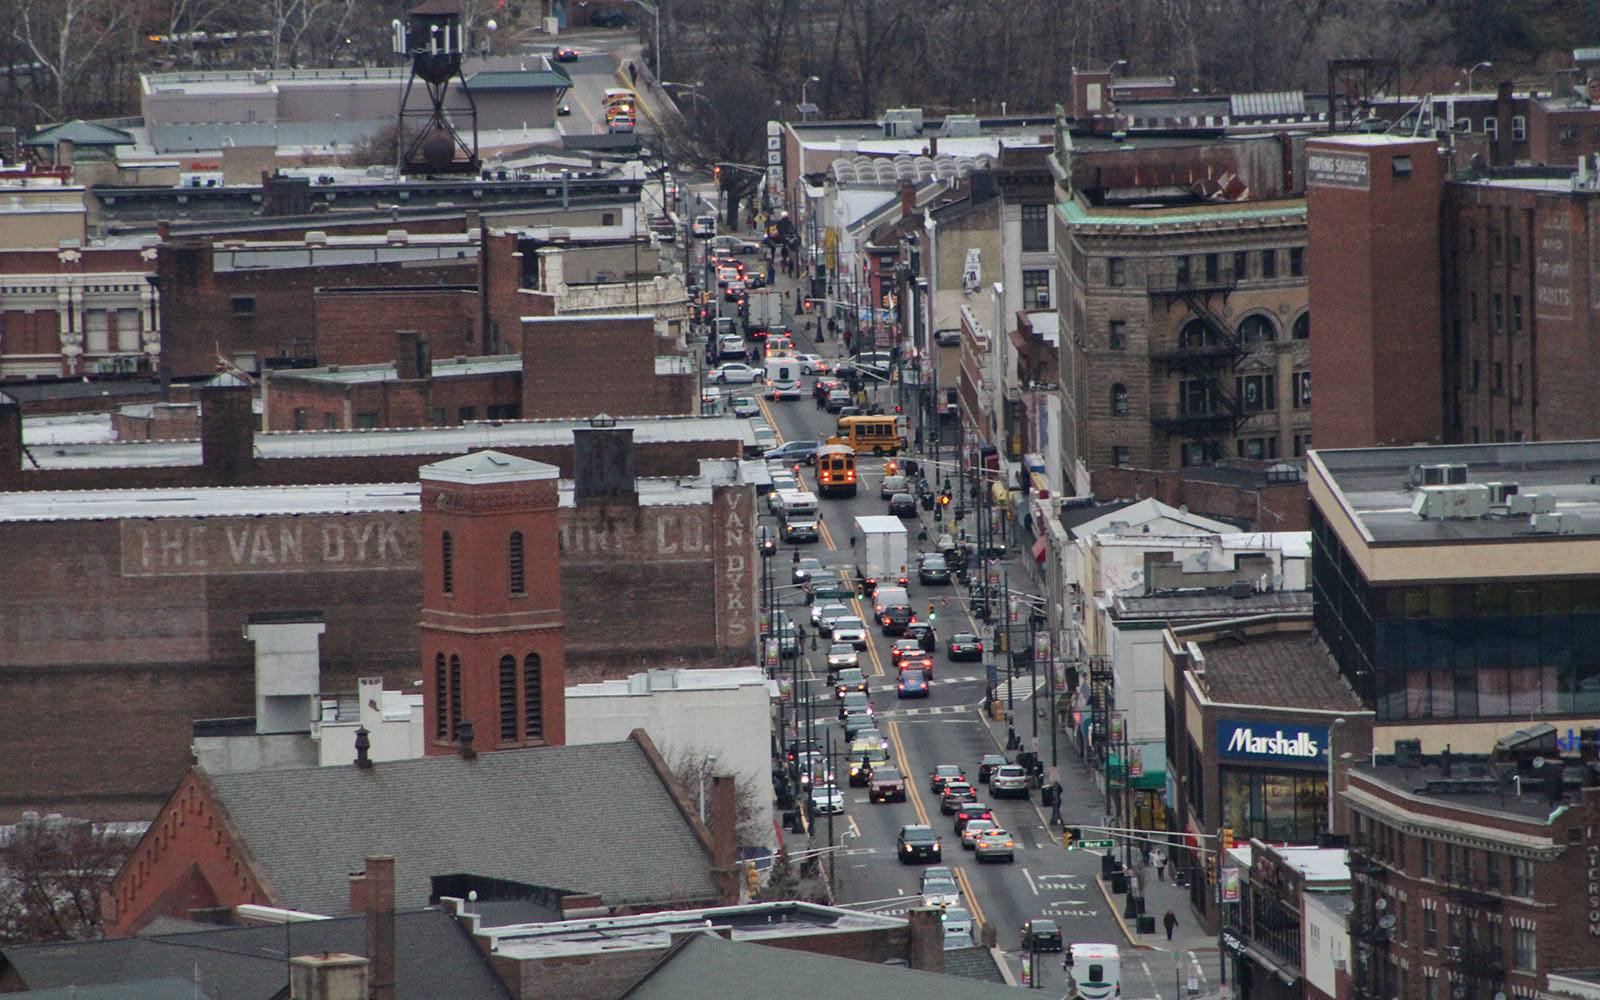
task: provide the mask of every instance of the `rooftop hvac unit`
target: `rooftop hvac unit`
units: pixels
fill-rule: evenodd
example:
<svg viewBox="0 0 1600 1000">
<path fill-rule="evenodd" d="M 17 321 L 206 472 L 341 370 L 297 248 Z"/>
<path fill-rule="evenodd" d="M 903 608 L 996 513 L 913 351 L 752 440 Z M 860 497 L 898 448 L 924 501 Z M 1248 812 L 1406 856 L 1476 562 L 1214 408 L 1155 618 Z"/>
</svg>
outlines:
<svg viewBox="0 0 1600 1000">
<path fill-rule="evenodd" d="M 1426 520 L 1459 520 L 1485 517 L 1489 508 L 1489 490 L 1482 484 L 1455 485 L 1423 487 L 1417 494 L 1412 505 L 1412 512 Z"/>
<path fill-rule="evenodd" d="M 1554 495 L 1529 493 L 1527 494 L 1515 494 L 1507 499 L 1507 510 L 1510 515 L 1526 515 L 1547 514 L 1555 510 Z"/>
<path fill-rule="evenodd" d="M 1506 505 L 1511 497 L 1518 494 L 1519 483 L 1499 481 L 1485 484 L 1489 491 L 1491 505 Z"/>
<path fill-rule="evenodd" d="M 981 126 L 978 116 L 970 114 L 948 115 L 944 120 L 942 130 L 944 137 L 959 138 L 969 138 L 981 135 Z"/>
<path fill-rule="evenodd" d="M 883 121 L 886 138 L 912 138 L 918 135 L 922 128 L 922 110 L 918 108 L 899 108 L 886 110 Z"/>
<path fill-rule="evenodd" d="M 1441 463 L 1439 464 L 1421 464 L 1413 466 L 1411 472 L 1411 486 L 1418 487 L 1465 484 L 1466 480 L 1467 465 L 1455 463 Z"/>
<path fill-rule="evenodd" d="M 1530 516 L 1530 526 L 1533 533 L 1538 534 L 1574 534 L 1578 531 L 1579 519 L 1576 514 L 1564 513 L 1537 513 Z"/>
</svg>

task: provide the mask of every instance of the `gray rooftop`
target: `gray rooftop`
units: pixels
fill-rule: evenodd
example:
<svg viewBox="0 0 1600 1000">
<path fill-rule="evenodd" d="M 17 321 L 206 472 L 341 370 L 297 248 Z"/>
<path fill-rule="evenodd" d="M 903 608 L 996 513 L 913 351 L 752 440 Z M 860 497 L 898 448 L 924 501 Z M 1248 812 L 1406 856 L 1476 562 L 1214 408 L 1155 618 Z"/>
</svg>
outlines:
<svg viewBox="0 0 1600 1000">
<path fill-rule="evenodd" d="M 1309 613 L 1312 608 L 1312 595 L 1307 591 L 1279 590 L 1253 594 L 1243 598 L 1232 597 L 1226 590 L 1194 590 L 1142 596 L 1116 596 L 1113 605 L 1113 619 L 1118 620 L 1158 619 L 1169 621 L 1180 621 L 1291 612 Z"/>
<path fill-rule="evenodd" d="M 304 380 L 352 384 L 397 381 L 399 377 L 394 362 L 372 364 L 278 370 L 270 373 L 269 380 Z M 475 376 L 522 372 L 522 360 L 520 355 L 492 355 L 487 356 L 435 359 L 431 362 L 431 377 L 436 378 Z"/>
<path fill-rule="evenodd" d="M 357 916 L 279 926 L 235 927 L 114 939 L 11 946 L 0 955 L 0 975 L 14 973 L 31 991 L 48 990 L 61 997 L 166 1000 L 170 997 L 221 997 L 269 1000 L 286 987 L 285 943 L 297 955 L 337 952 L 366 955 L 365 918 Z M 470 940 L 445 911 L 404 909 L 396 914 L 397 992 L 398 1000 L 429 1000 L 446 996 L 463 1000 L 507 1000 L 507 993 Z M 185 987 L 179 995 L 166 992 L 166 986 L 175 979 Z"/>
<path fill-rule="evenodd" d="M 1192 636 L 1198 640 L 1205 656 L 1205 691 L 1211 702 L 1280 708 L 1359 712 L 1365 708 L 1341 676 L 1332 655 L 1308 632 L 1247 637 L 1225 633 L 1212 637 Z"/>
<path fill-rule="evenodd" d="M 598 895 L 608 903 L 646 905 L 709 900 L 715 896 L 709 855 L 638 743 L 626 742 L 480 753 L 474 761 L 448 755 L 380 763 L 368 770 L 344 766 L 275 770 L 209 776 L 234 828 L 260 864 L 284 907 L 326 914 L 348 912 L 347 873 L 361 870 L 368 854 L 395 855 L 397 906 L 426 905 L 432 875 L 465 874 Z"/>
<path fill-rule="evenodd" d="M 1454 754 L 1447 769 L 1438 755 L 1404 759 L 1386 755 L 1377 755 L 1372 763 L 1354 763 L 1351 773 L 1409 795 L 1414 795 L 1472 814 L 1496 814 L 1545 823 L 1563 807 L 1548 800 L 1542 781 L 1524 776 L 1520 786 L 1511 779 L 1516 770 L 1515 765 L 1491 763 L 1487 757 Z"/>
<path fill-rule="evenodd" d="M 623 994 L 619 1000 L 704 1000 L 708 997 L 760 997 L 764 1000 L 816 1000 L 820 997 L 916 997 L 920 1000 L 983 1000 L 1015 997 L 1011 987 L 978 982 L 971 979 L 761 945 L 724 940 L 709 933 L 690 938 Z"/>
<path fill-rule="evenodd" d="M 1341 503 L 1372 544 L 1420 544 L 1543 538 L 1562 539 L 1572 535 L 1533 535 L 1528 517 L 1495 516 L 1468 519 L 1428 520 L 1412 513 L 1411 471 L 1416 465 L 1465 464 L 1467 483 L 1513 482 L 1521 494 L 1536 493 L 1554 497 L 1554 512 L 1575 516 L 1577 537 L 1600 536 L 1600 485 L 1590 479 L 1600 475 L 1600 441 L 1568 441 L 1330 450 L 1313 451 L 1310 461 L 1321 468 Z"/>
</svg>

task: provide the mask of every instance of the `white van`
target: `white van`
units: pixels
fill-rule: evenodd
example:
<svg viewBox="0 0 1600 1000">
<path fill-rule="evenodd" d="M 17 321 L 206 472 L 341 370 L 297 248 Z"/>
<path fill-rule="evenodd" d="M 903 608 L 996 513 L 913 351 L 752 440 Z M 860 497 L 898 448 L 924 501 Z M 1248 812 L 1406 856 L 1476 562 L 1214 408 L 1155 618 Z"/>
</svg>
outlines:
<svg viewBox="0 0 1600 1000">
<path fill-rule="evenodd" d="M 798 400 L 801 396 L 800 364 L 791 357 L 768 357 L 765 363 L 766 369 L 766 384 L 769 396 L 772 400 L 793 399 Z"/>
<path fill-rule="evenodd" d="M 720 335 L 717 340 L 718 348 L 718 358 L 723 361 L 736 360 L 744 360 L 747 355 L 747 347 L 744 338 L 737 333 Z"/>
<path fill-rule="evenodd" d="M 805 489 L 778 490 L 778 512 L 783 518 L 798 517 L 816 518 L 818 512 L 818 503 L 816 495 Z"/>
<path fill-rule="evenodd" d="M 1076 988 L 1075 995 L 1083 1000 L 1112 1000 L 1121 996 L 1121 972 L 1120 953 L 1117 945 L 1106 943 L 1077 943 L 1070 945 L 1069 958 L 1071 975 Z"/>
</svg>

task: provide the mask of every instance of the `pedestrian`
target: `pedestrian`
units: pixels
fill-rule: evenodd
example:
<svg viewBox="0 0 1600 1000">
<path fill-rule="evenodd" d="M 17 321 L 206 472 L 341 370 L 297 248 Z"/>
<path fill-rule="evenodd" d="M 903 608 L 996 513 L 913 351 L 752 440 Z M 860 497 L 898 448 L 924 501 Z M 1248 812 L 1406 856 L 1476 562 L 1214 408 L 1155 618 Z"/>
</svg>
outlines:
<svg viewBox="0 0 1600 1000">
<path fill-rule="evenodd" d="M 1172 941 L 1174 931 L 1178 923 L 1178 919 L 1172 909 L 1168 909 L 1163 918 L 1163 923 L 1166 933 L 1168 941 Z"/>
<path fill-rule="evenodd" d="M 636 85 L 638 72 L 637 71 L 637 66 L 631 60 L 628 65 L 628 69 L 631 83 Z"/>
<path fill-rule="evenodd" d="M 1063 788 L 1059 781 L 1055 780 L 1051 784 L 1052 809 L 1051 820 L 1052 825 L 1065 825 L 1061 812 Z"/>
<path fill-rule="evenodd" d="M 1164 881 L 1164 875 L 1167 862 L 1167 855 L 1163 848 L 1158 846 L 1152 853 L 1151 857 L 1158 874 L 1158 881 Z"/>
<path fill-rule="evenodd" d="M 816 407 L 819 411 L 824 409 L 825 405 L 825 397 L 819 385 L 814 391 L 814 398 L 816 403 Z"/>
</svg>

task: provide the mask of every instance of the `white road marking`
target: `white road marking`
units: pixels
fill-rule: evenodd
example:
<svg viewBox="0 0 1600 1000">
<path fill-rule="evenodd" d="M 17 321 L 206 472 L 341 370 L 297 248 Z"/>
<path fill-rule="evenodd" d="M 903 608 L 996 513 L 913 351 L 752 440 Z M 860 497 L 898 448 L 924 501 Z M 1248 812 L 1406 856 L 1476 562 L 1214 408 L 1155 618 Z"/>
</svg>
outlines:
<svg viewBox="0 0 1600 1000">
<path fill-rule="evenodd" d="M 1038 895 L 1039 891 L 1032 876 L 1025 866 L 1022 870 L 1033 894 Z"/>
</svg>

